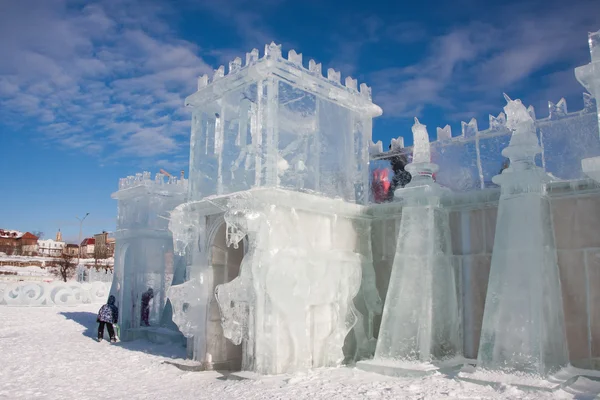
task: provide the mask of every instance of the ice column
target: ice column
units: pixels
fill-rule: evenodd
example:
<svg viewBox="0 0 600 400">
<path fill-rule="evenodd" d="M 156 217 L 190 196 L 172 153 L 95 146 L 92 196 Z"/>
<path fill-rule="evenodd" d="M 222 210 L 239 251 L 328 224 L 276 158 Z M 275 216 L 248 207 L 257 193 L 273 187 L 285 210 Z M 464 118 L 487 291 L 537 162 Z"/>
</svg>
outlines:
<svg viewBox="0 0 600 400">
<path fill-rule="evenodd" d="M 478 366 L 487 369 L 523 372 L 545 376 L 565 366 L 569 361 L 564 323 L 563 307 L 549 202 L 545 192 L 545 182 L 549 179 L 543 170 L 535 165 L 535 156 L 541 151 L 536 134 L 534 121 L 520 100 L 513 101 L 506 97 L 508 104 L 504 109 L 507 116 L 507 126 L 512 132 L 510 144 L 501 153 L 510 159 L 510 166 L 501 173 L 493 178 L 493 182 L 501 186 L 501 192 L 491 266 L 478 358 Z"/>
<path fill-rule="evenodd" d="M 596 100 L 596 105 L 598 108 L 599 132 L 600 132 L 600 101 L 598 101 L 600 94 L 600 31 L 589 34 L 589 42 L 591 57 L 591 63 L 579 67 L 575 69 L 575 75 L 578 80 L 592 95 Z M 582 170 L 593 179 L 600 183 L 600 157 L 593 157 L 582 160 Z"/>
<path fill-rule="evenodd" d="M 448 213 L 440 205 L 441 196 L 446 192 L 433 180 L 432 175 L 438 170 L 438 166 L 430 162 L 430 145 L 426 127 L 416 119 L 412 129 L 414 137 L 413 162 L 406 167 L 413 177 L 407 187 L 396 190 L 394 198 L 402 198 L 404 202 L 395 256 L 374 359 L 366 364 L 385 366 L 384 374 L 388 368 L 404 370 L 421 370 L 423 366 L 431 368 L 443 361 L 454 358 L 461 353 L 459 313 L 455 275 L 451 259 L 451 245 Z M 378 370 L 372 367 L 363 369 Z"/>
</svg>

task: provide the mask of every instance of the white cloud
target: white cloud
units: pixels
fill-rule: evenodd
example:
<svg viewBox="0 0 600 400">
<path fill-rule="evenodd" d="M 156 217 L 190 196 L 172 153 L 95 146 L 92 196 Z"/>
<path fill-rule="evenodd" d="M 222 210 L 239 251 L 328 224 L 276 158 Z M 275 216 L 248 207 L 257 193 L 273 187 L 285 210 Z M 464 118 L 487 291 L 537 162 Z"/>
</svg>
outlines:
<svg viewBox="0 0 600 400">
<path fill-rule="evenodd" d="M 517 93 L 525 102 L 537 105 L 585 91 L 574 79 L 573 68 L 589 61 L 587 49 L 587 31 L 598 29 L 597 15 L 600 7 L 595 0 L 582 0 L 576 3 L 549 2 L 538 8 L 521 5 L 504 5 L 500 13 L 490 8 L 486 14 L 495 16 L 485 21 L 474 21 L 447 29 L 445 33 L 431 38 L 426 45 L 428 56 L 410 67 L 385 68 L 370 74 L 375 101 L 384 108 L 384 115 L 403 118 L 419 116 L 426 107 L 433 107 L 443 110 L 449 118 L 464 118 L 500 112 L 503 103 L 502 92 Z M 551 78 L 542 77 L 546 70 L 563 72 Z M 544 97 L 551 94 L 554 98 L 548 99 Z"/>
<path fill-rule="evenodd" d="M 37 0 L 33 2 L 8 2 L 0 15 L 0 98 L 0 115 L 4 120 L 35 127 L 47 140 L 103 157 L 127 156 L 145 158 L 176 154 L 185 145 L 189 131 L 188 115 L 181 111 L 185 95 L 193 93 L 198 76 L 213 69 L 198 56 L 199 48 L 194 44 L 178 39 L 167 27 L 161 16 L 171 11 L 154 3 L 129 0 L 100 0 L 86 4 L 78 0 Z"/>
</svg>

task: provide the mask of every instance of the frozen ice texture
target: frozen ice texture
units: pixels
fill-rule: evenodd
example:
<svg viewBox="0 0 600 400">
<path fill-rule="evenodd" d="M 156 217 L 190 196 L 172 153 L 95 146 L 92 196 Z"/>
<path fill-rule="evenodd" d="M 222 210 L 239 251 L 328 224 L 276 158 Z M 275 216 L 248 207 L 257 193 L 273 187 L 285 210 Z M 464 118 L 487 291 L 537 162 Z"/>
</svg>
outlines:
<svg viewBox="0 0 600 400">
<path fill-rule="evenodd" d="M 507 119 L 507 126 L 512 132 L 510 143 L 501 153 L 510 159 L 510 166 L 492 180 L 501 186 L 501 192 L 489 280 L 478 357 L 478 366 L 484 369 L 518 371 L 545 376 L 567 365 L 569 361 L 565 330 L 562 298 L 549 202 L 545 192 L 545 184 L 549 179 L 543 169 L 535 165 L 535 156 L 541 151 L 535 131 L 535 122 L 520 100 L 512 100 L 506 96 L 508 104 L 505 108 Z"/>
<path fill-rule="evenodd" d="M 332 70 L 324 78 L 314 62 L 309 63 L 309 69 L 303 68 L 301 56 L 290 50 L 287 60 L 281 56 L 280 45 L 266 45 L 264 58 L 257 58 L 258 52 L 248 57 L 246 65 L 231 70 L 221 78 L 202 84 L 197 92 L 186 99 L 186 104 L 193 109 L 190 168 L 190 188 L 191 200 L 198 200 L 206 196 L 230 194 L 256 187 L 281 187 L 302 191 L 313 191 L 331 197 L 341 197 L 349 202 L 367 203 L 369 147 L 372 131 L 372 118 L 381 115 L 381 109 L 372 103 L 369 87 L 361 84 L 358 92 L 356 80 L 346 78 L 344 86 L 340 82 L 340 75 Z"/>
<path fill-rule="evenodd" d="M 431 179 L 438 167 L 430 162 L 429 140 L 426 128 L 416 119 L 413 127 L 414 143 L 413 162 L 406 167 L 413 177 L 412 181 L 404 188 L 396 190 L 396 198 L 401 198 L 404 204 L 391 276 L 385 303 L 375 356 L 373 362 L 436 362 L 454 358 L 461 354 L 461 343 L 459 309 L 455 272 L 452 264 L 449 221 L 448 212 L 440 206 L 440 198 L 445 192 Z"/>
<path fill-rule="evenodd" d="M 167 301 L 166 293 L 173 281 L 174 277 L 182 267 L 181 258 L 174 254 L 172 233 L 168 230 L 169 212 L 185 200 L 187 193 L 187 180 L 157 173 L 153 180 L 149 172 L 144 172 L 120 180 L 119 189 L 112 197 L 118 201 L 118 212 L 116 238 L 114 277 L 110 294 L 115 295 L 119 309 L 119 322 L 122 340 L 131 340 L 139 337 L 141 314 L 141 298 L 143 293 L 152 288 L 155 296 L 150 302 L 149 322 L 151 326 L 158 326 L 164 323 L 163 314 Z"/>
<path fill-rule="evenodd" d="M 342 348 L 347 335 L 357 321 L 353 300 L 360 289 L 362 274 L 366 275 L 369 286 L 364 288 L 369 309 L 376 309 L 378 298 L 374 285 L 369 241 L 360 242 L 358 238 L 369 238 L 369 220 L 360 220 L 361 209 L 338 200 L 287 191 L 262 189 L 249 191 L 230 197 L 227 202 L 225 217 L 229 230 L 235 233 L 229 236 L 232 244 L 241 237 L 249 236 L 249 249 L 243 259 L 239 277 L 216 288 L 216 296 L 221 310 L 224 335 L 238 345 L 245 339 L 247 352 L 242 367 L 263 374 L 275 374 L 306 370 L 317 367 L 339 365 L 344 359 Z"/>
<path fill-rule="evenodd" d="M 12 283 L 4 282 L 0 282 L 0 305 L 17 306 L 58 306 L 65 305 L 70 306 L 85 303 L 101 303 L 107 301 L 110 284 L 105 282 L 88 282 L 82 283 L 75 281 L 61 282 L 63 281 L 55 281 L 51 282 L 16 282 Z"/>
</svg>

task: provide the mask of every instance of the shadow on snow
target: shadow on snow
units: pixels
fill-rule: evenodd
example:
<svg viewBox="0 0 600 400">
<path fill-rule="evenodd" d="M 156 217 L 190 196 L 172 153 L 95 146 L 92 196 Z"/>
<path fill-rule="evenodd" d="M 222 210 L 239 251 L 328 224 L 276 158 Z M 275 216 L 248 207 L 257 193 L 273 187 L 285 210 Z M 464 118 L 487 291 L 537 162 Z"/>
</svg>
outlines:
<svg viewBox="0 0 600 400">
<path fill-rule="evenodd" d="M 182 346 L 174 344 L 157 344 L 141 339 L 125 342 L 118 342 L 112 345 L 132 351 L 136 351 L 163 357 L 175 359 L 184 359 L 186 356 L 186 349 Z M 75 322 L 86 328 L 83 335 L 89 338 L 91 346 L 97 340 L 98 328 L 98 323 L 96 322 L 97 314 L 89 312 L 61 312 L 59 313 L 67 319 Z M 108 334 L 105 327 L 104 340 L 108 341 Z"/>
</svg>

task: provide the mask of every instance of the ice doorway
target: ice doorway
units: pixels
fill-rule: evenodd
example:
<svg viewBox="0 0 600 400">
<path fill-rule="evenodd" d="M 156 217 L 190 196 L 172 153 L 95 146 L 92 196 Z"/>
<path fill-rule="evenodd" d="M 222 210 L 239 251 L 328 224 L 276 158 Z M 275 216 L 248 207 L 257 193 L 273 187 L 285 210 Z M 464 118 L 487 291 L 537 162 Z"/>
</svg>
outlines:
<svg viewBox="0 0 600 400">
<path fill-rule="evenodd" d="M 208 351 L 211 355 L 215 369 L 224 369 L 232 371 L 238 371 L 241 369 L 243 352 L 242 345 L 235 345 L 230 341 L 224 337 L 221 321 L 220 309 L 214 293 L 216 286 L 227 283 L 236 278 L 239 274 L 242 260 L 247 250 L 247 240 L 242 240 L 239 244 L 237 249 L 232 246 L 227 246 L 226 241 L 226 223 L 221 223 L 213 237 L 209 247 L 209 261 L 212 266 L 213 276 L 213 281 L 212 294 L 209 307 L 209 312 L 207 324 L 208 342 Z"/>
</svg>

